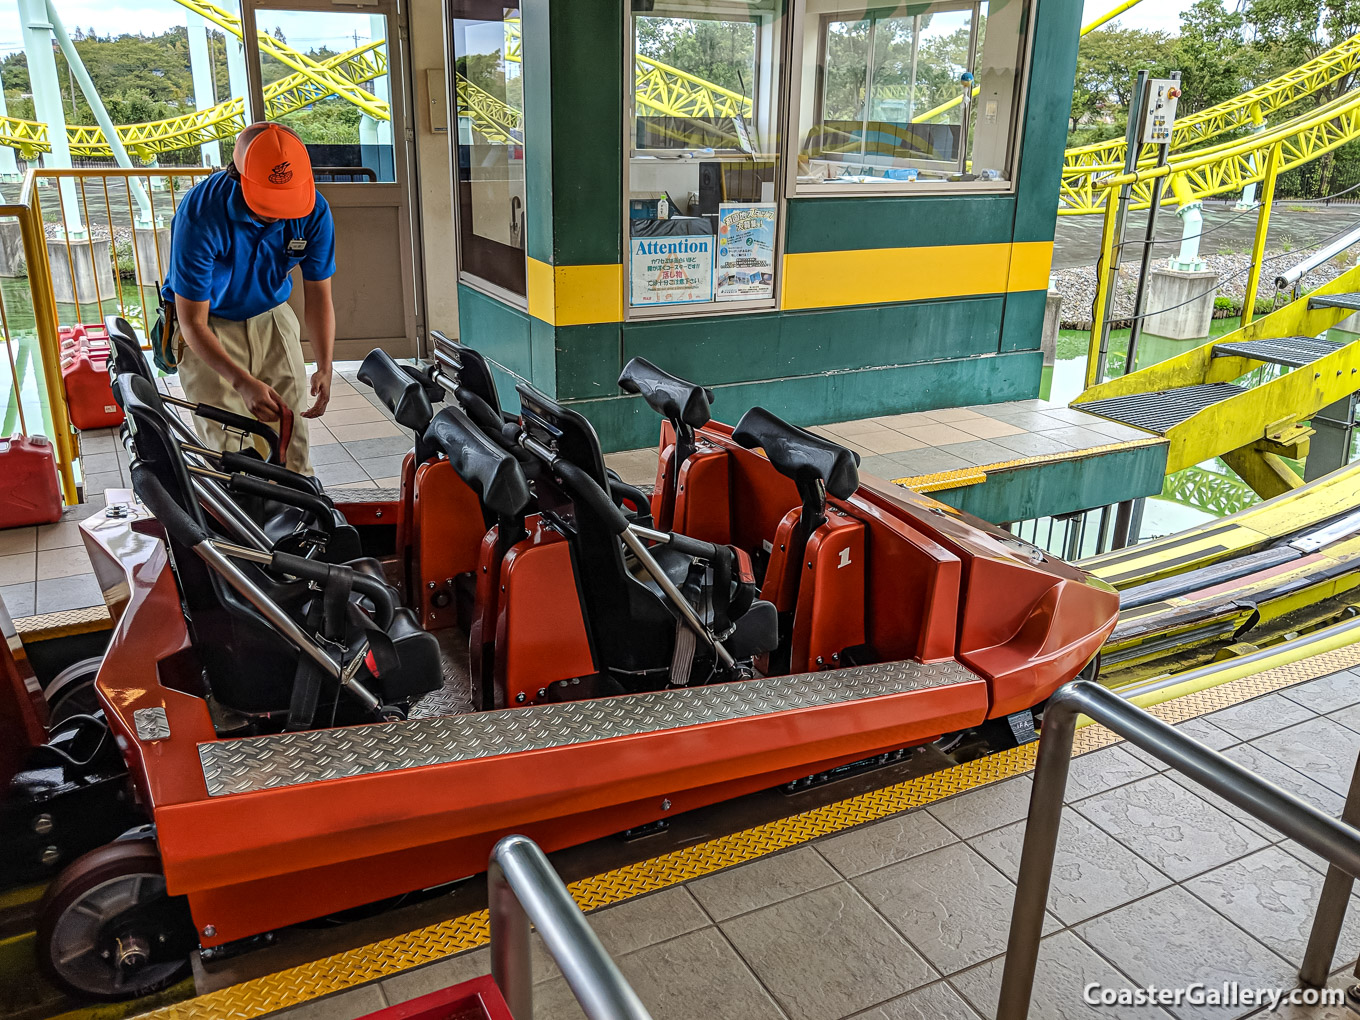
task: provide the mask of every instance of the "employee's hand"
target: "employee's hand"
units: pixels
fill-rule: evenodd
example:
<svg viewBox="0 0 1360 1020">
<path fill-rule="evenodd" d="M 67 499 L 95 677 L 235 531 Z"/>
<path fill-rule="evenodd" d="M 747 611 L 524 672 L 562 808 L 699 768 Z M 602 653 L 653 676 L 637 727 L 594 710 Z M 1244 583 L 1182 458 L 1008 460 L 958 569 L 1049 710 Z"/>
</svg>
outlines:
<svg viewBox="0 0 1360 1020">
<path fill-rule="evenodd" d="M 314 399 L 312 406 L 302 413 L 302 418 L 318 418 L 324 414 L 330 398 L 331 386 L 331 372 L 329 368 L 319 369 L 311 376 L 310 392 Z"/>
<path fill-rule="evenodd" d="M 279 420 L 287 406 L 275 389 L 252 376 L 246 375 L 235 384 L 234 388 L 251 414 L 260 421 L 269 422 Z"/>
</svg>

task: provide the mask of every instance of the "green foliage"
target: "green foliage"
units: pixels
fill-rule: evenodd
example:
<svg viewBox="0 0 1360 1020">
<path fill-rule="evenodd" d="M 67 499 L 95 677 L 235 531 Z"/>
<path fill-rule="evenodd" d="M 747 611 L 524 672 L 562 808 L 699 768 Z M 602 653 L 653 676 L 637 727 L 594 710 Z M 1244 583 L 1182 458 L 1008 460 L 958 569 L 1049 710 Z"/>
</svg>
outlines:
<svg viewBox="0 0 1360 1020">
<path fill-rule="evenodd" d="M 756 27 L 752 22 L 670 18 L 645 16 L 636 18 L 637 52 L 748 97 L 752 95 L 754 84 Z"/>
<path fill-rule="evenodd" d="M 1079 48 L 1070 127 L 1074 131 L 1083 124 L 1106 124 L 1110 130 L 1104 137 L 1122 137 L 1137 73 L 1144 68 L 1156 76 L 1165 76 L 1172 68 L 1172 39 L 1167 33 L 1138 29 L 1102 28 L 1083 37 Z"/>
</svg>

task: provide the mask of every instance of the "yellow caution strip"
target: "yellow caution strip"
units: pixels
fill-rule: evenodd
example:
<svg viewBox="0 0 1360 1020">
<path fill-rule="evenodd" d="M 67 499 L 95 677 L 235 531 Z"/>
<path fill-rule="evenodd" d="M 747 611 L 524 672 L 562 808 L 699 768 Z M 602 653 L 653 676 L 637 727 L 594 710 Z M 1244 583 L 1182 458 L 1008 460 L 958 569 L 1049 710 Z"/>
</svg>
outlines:
<svg viewBox="0 0 1360 1020">
<path fill-rule="evenodd" d="M 46 640 L 111 629 L 112 619 L 105 605 L 19 618 L 14 621 L 16 633 L 25 642 Z"/>
<path fill-rule="evenodd" d="M 1033 768 L 1039 744 L 1032 743 L 1002 752 L 629 865 L 569 884 L 569 889 L 582 910 L 591 911 L 684 882 L 828 835 L 1025 773 Z M 147 1020 L 248 1020 L 488 944 L 489 914 L 482 910 L 146 1013 Z M 1165 722 L 1176 723 L 1360 663 L 1360 643 L 1302 659 L 1153 705 L 1149 710 Z M 1077 731 L 1073 754 L 1080 755 L 1123 740 L 1101 725 L 1087 724 Z"/>
</svg>

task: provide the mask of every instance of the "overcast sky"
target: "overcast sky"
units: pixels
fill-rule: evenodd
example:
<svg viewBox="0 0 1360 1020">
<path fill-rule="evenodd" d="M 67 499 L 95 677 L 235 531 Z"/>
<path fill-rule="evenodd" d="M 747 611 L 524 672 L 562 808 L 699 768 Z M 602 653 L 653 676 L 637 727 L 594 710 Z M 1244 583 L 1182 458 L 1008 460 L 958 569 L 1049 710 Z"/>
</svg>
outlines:
<svg viewBox="0 0 1360 1020">
<path fill-rule="evenodd" d="M 185 11 L 171 0 L 57 0 L 58 13 L 69 30 L 94 28 L 100 35 L 127 32 L 134 26 L 137 31 L 154 32 L 172 24 L 183 24 Z M 1177 31 L 1179 11 L 1188 5 L 1187 0 L 1144 0 L 1139 4 L 1112 23 L 1120 26 Z M 12 0 L 0 0 L 0 53 L 6 53 L 22 46 L 16 3 Z M 1118 0 L 1085 0 L 1084 24 L 1112 8 Z M 222 4 L 230 10 L 236 5 L 229 0 Z"/>
</svg>

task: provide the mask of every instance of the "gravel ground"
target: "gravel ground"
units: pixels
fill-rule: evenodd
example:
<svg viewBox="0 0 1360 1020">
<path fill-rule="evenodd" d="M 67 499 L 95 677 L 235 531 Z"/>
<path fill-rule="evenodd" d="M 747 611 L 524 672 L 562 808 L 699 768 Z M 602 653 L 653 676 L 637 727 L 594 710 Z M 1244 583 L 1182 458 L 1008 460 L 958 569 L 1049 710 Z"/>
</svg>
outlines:
<svg viewBox="0 0 1360 1020">
<path fill-rule="evenodd" d="M 1093 265 L 1055 270 L 1052 279 L 1063 300 L 1061 315 L 1062 328 L 1086 329 L 1090 327 L 1090 316 L 1096 288 L 1096 271 Z M 1239 314 L 1245 289 L 1250 258 L 1247 254 L 1208 254 L 1203 256 L 1208 270 L 1218 273 L 1220 282 L 1215 296 L 1228 298 L 1233 304 L 1232 314 Z M 1115 326 L 1121 325 L 1119 317 L 1132 315 L 1139 268 L 1137 260 L 1122 262 L 1114 302 Z M 1275 272 L 1296 263 L 1303 254 L 1295 251 L 1267 250 L 1258 297 L 1268 297 L 1275 293 L 1273 279 Z M 1353 265 L 1344 255 L 1305 275 L 1301 283 L 1302 290 L 1308 291 L 1329 281 Z M 1287 293 L 1281 296 L 1280 304 L 1287 300 Z"/>
</svg>

